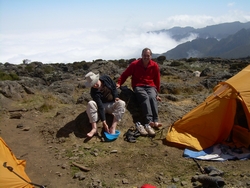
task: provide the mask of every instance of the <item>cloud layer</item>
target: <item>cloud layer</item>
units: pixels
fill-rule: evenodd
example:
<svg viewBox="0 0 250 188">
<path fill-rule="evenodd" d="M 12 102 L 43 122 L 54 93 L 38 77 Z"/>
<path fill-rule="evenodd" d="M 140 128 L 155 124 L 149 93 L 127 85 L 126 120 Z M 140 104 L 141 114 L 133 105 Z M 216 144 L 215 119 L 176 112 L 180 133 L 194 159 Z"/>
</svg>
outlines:
<svg viewBox="0 0 250 188">
<path fill-rule="evenodd" d="M 162 33 L 158 34 L 154 33 L 149 33 L 146 31 L 151 31 L 164 29 L 168 29 L 175 26 L 179 26 L 183 27 L 188 26 L 199 28 L 220 23 L 237 21 L 246 22 L 250 20 L 250 13 L 247 13 L 239 11 L 234 11 L 219 17 L 214 17 L 203 15 L 182 15 L 172 16 L 160 21 L 154 22 L 144 22 L 133 27 L 131 25 L 127 27 L 124 26 L 121 28 L 115 26 L 104 28 L 81 28 L 79 25 L 70 27 L 76 29 L 48 29 L 32 31 L 32 28 L 28 28 L 26 31 L 22 32 L 3 33 L 1 36 L 0 62 L 4 63 L 7 62 L 15 64 L 19 64 L 22 63 L 23 59 L 29 59 L 32 61 L 39 61 L 43 63 L 68 63 L 76 61 L 86 61 L 91 62 L 96 59 L 112 60 L 117 59 L 127 59 L 140 57 L 141 50 L 146 47 L 152 48 L 153 53 L 163 53 L 175 47 L 180 43 L 193 40 L 196 36 L 192 36 L 178 43 L 166 34 Z"/>
<path fill-rule="evenodd" d="M 77 61 L 91 61 L 99 58 L 108 60 L 115 59 L 127 59 L 140 57 L 141 50 L 146 47 L 151 48 L 154 53 L 162 53 L 177 46 L 179 44 L 166 34 L 160 33 L 161 34 L 142 32 L 125 28 L 124 30 L 89 30 L 67 31 L 58 31 L 38 33 L 3 35 L 1 42 L 3 46 L 1 59 L 14 64 L 21 64 L 23 59 L 29 59 L 32 61 L 39 61 L 45 63 L 65 63 Z M 186 40 L 193 40 L 190 38 Z"/>
</svg>

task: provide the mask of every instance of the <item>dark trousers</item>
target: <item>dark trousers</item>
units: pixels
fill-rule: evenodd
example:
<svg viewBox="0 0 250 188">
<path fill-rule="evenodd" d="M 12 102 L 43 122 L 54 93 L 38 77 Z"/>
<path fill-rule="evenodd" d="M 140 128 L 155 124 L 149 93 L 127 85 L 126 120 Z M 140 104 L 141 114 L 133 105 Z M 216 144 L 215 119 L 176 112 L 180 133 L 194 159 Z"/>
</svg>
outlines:
<svg viewBox="0 0 250 188">
<path fill-rule="evenodd" d="M 145 124 L 147 124 L 150 122 L 158 122 L 158 111 L 157 98 L 156 100 L 157 93 L 156 88 L 148 86 L 145 86 L 141 87 L 136 87 L 134 88 L 134 92 L 138 101 L 141 106 L 141 108 L 144 118 Z"/>
</svg>

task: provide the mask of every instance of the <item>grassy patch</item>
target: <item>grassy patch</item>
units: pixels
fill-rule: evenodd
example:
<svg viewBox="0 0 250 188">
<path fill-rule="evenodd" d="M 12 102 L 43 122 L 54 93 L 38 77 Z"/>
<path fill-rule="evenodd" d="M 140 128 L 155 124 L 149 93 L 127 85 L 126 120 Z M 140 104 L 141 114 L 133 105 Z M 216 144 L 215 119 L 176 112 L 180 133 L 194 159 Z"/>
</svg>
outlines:
<svg viewBox="0 0 250 188">
<path fill-rule="evenodd" d="M 34 95 L 29 95 L 25 97 L 19 105 L 20 106 L 24 108 L 31 109 L 35 108 L 36 109 L 43 113 L 50 112 L 52 111 L 50 110 L 56 109 L 61 106 L 62 106 L 57 98 L 51 94 L 47 94 L 37 93 Z"/>
<path fill-rule="evenodd" d="M 37 108 L 42 105 L 44 101 L 42 96 L 38 94 L 34 95 L 30 95 L 24 98 L 20 104 L 18 105 L 24 108 L 30 109 L 35 108 Z"/>
<path fill-rule="evenodd" d="M 1 81 L 8 80 L 12 80 L 10 81 L 16 80 L 20 80 L 19 76 L 17 74 L 13 73 L 6 73 L 2 71 L 0 71 L 0 79 Z"/>
<path fill-rule="evenodd" d="M 52 105 L 47 103 L 46 101 L 45 103 L 41 105 L 38 109 L 40 112 L 49 112 L 52 108 L 53 110 L 53 106 Z"/>
</svg>

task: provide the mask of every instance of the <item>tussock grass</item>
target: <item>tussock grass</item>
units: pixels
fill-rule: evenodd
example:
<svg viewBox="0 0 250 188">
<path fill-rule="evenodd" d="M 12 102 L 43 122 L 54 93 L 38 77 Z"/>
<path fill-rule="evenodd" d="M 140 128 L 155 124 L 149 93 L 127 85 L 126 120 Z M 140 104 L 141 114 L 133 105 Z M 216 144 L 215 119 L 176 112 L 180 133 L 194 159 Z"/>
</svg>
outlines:
<svg viewBox="0 0 250 188">
<path fill-rule="evenodd" d="M 49 116 L 53 116 L 59 109 L 64 107 L 65 105 L 60 102 L 60 98 L 59 100 L 54 94 L 50 93 L 41 93 L 37 92 L 37 93 L 33 95 L 29 95 L 25 96 L 19 104 L 19 105 L 21 108 L 32 109 L 36 109 L 42 113 L 48 113 Z"/>
<path fill-rule="evenodd" d="M 53 110 L 53 106 L 47 102 L 45 102 L 45 103 L 41 105 L 38 109 L 40 112 L 49 112 L 52 108 Z"/>
<path fill-rule="evenodd" d="M 13 73 L 6 73 L 2 71 L 0 71 L 0 81 L 11 80 L 12 81 L 16 80 L 20 80 L 19 76 L 17 74 Z"/>
</svg>

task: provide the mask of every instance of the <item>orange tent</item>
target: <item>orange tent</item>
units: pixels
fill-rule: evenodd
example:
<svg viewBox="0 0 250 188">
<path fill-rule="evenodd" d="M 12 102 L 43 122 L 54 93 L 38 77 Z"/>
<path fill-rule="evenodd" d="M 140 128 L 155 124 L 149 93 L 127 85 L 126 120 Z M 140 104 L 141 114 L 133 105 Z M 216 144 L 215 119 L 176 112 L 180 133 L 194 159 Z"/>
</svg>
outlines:
<svg viewBox="0 0 250 188">
<path fill-rule="evenodd" d="M 250 144 L 250 69 L 250 65 L 249 65 L 237 74 L 226 81 L 220 83 L 214 88 L 214 92 L 209 96 L 207 97 L 205 101 L 178 120 L 170 127 L 166 136 L 167 142 L 178 147 L 184 147 L 200 151 L 216 144 L 230 141 L 230 143 L 238 147 L 243 146 L 248 148 Z"/>
<path fill-rule="evenodd" d="M 35 187 L 33 186 L 28 183 L 26 183 L 31 181 L 25 172 L 25 168 L 26 162 L 23 160 L 18 160 L 4 141 L 0 136 L 0 187 L 13 188 L 31 188 Z M 23 177 L 25 180 L 22 179 Z M 19 175 L 20 177 L 17 176 Z"/>
</svg>

